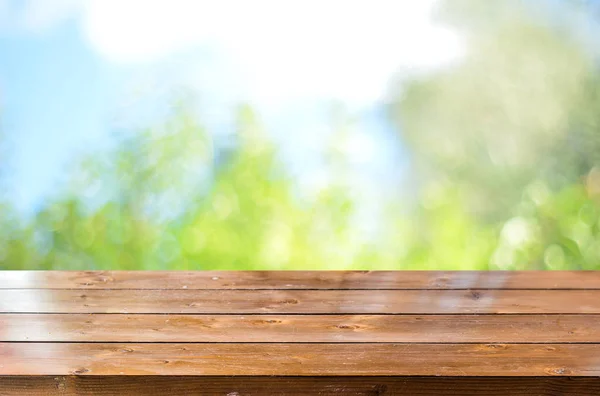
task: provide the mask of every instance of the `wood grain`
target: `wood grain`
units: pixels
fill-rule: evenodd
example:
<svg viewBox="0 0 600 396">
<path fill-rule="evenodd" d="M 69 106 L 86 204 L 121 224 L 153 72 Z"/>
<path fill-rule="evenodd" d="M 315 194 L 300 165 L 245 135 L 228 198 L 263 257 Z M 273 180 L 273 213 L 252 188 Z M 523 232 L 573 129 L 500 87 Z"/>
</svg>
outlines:
<svg viewBox="0 0 600 396">
<path fill-rule="evenodd" d="M 126 396 L 205 395 L 250 396 L 305 395 L 384 396 L 389 395 L 424 396 L 572 396 L 588 396 L 600 394 L 600 378 L 594 377 L 433 377 L 220 377 L 176 376 L 172 377 L 156 376 L 45 376 L 37 377 L 19 376 L 17 377 L 0 377 L 0 395 L 7 396 Z"/>
<path fill-rule="evenodd" d="M 600 272 L 440 272 L 344 271 L 322 272 L 295 271 L 253 272 L 108 272 L 0 271 L 0 395 L 135 395 L 139 394 L 306 395 L 595 395 L 600 394 Z"/>
<path fill-rule="evenodd" d="M 0 314 L 0 341 L 7 342 L 213 342 L 326 342 L 331 343 L 362 342 L 475 343 L 600 343 L 600 315 L 527 315 L 507 316 L 485 315 L 308 315 L 151 315 L 67 314 L 46 315 L 34 314 Z"/>
<path fill-rule="evenodd" d="M 522 271 L 518 272 L 500 271 L 486 272 L 468 271 L 273 271 L 83 271 L 0 271 L 0 289 L 24 289 L 28 288 L 43 289 L 233 289 L 600 289 L 600 271 Z"/>
<path fill-rule="evenodd" d="M 365 290 L 222 290 L 216 291 L 198 290 L 57 290 L 21 289 L 17 290 L 0 290 L 0 312 L 7 313 L 205 313 L 241 314 L 256 313 L 262 314 L 275 313 L 302 314 L 444 314 L 487 313 L 494 314 L 553 313 L 600 314 L 600 290 L 486 290 L 474 291 L 452 290 L 380 290 L 376 292 Z"/>
<path fill-rule="evenodd" d="M 410 375 L 427 376 L 539 376 L 548 375 L 571 376 L 600 376 L 600 345 L 596 344 L 390 344 L 335 344 L 212 344 L 60 343 L 0 343 L 0 375 L 189 375 L 262 376 L 402 376 Z"/>
</svg>

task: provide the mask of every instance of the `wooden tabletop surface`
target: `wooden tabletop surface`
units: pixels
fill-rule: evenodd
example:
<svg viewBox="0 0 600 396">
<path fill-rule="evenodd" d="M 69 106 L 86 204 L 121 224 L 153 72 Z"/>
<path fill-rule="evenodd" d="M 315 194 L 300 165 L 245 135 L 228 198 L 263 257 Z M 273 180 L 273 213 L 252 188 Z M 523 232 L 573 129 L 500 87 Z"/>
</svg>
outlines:
<svg viewBox="0 0 600 396">
<path fill-rule="evenodd" d="M 507 394 L 600 394 L 600 272 L 394 272 L 388 271 L 284 272 L 92 272 L 0 271 L 0 395 L 25 394 L 112 394 L 102 387 L 108 377 L 121 394 L 161 394 L 160 386 L 169 376 L 169 389 L 179 389 L 178 394 L 263 394 L 265 389 L 293 389 L 296 394 L 317 393 L 326 394 L 345 389 L 346 394 L 439 394 L 467 395 L 480 385 L 493 395 L 490 386 Z M 428 386 L 436 392 L 418 393 Z"/>
</svg>

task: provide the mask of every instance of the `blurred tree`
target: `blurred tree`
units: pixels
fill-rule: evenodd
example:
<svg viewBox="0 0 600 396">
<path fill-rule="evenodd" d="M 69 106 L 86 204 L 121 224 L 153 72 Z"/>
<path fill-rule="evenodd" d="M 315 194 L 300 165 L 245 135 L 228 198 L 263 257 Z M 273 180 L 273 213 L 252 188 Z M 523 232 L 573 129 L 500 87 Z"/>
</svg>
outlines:
<svg viewBox="0 0 600 396">
<path fill-rule="evenodd" d="M 422 77 L 404 86 L 394 107 L 394 115 L 405 143 L 410 147 L 423 202 L 429 202 L 425 192 L 438 185 L 445 186 L 445 194 L 460 190 L 462 211 L 476 223 L 496 227 L 498 240 L 491 245 L 483 240 L 481 251 L 493 252 L 488 264 L 493 268 L 587 268 L 591 265 L 589 239 L 584 246 L 579 246 L 577 239 L 562 222 L 577 222 L 579 211 L 595 211 L 596 202 L 587 198 L 581 182 L 598 165 L 600 149 L 599 78 L 593 55 L 571 30 L 549 17 L 548 7 L 569 7 L 565 2 L 545 2 L 543 7 L 530 7 L 541 3 L 519 1 L 485 2 L 470 0 L 444 2 L 439 15 L 442 20 L 457 26 L 464 34 L 469 49 L 461 63 L 442 72 Z M 459 225 L 429 223 L 429 233 L 446 232 L 461 234 Z M 544 197 L 544 205 L 540 208 L 529 200 L 528 191 Z M 447 241 L 447 246 L 456 246 L 460 241 Z M 548 213 L 561 213 L 554 220 Z M 434 239 L 439 244 L 444 238 L 440 235 Z"/>
<path fill-rule="evenodd" d="M 520 198 L 522 188 L 540 176 L 557 188 L 571 182 L 584 171 L 575 165 L 592 159 L 573 160 L 573 153 L 578 156 L 596 156 L 594 149 L 598 142 L 596 132 L 572 127 L 580 113 L 589 116 L 596 113 L 595 104 L 581 99 L 586 92 L 586 78 L 594 73 L 591 60 L 577 42 L 548 25 L 530 17 L 523 11 L 519 18 L 514 17 L 494 28 L 478 29 L 466 33 L 470 49 L 462 63 L 454 68 L 413 82 L 405 86 L 396 113 L 403 139 L 411 148 L 419 178 L 426 180 L 448 177 L 468 192 L 466 203 L 478 214 L 497 219 L 503 217 Z M 485 15 L 497 15 L 495 7 L 506 8 L 509 2 L 476 2 L 481 5 L 472 9 L 486 8 Z M 460 1 L 449 4 L 473 3 Z"/>
<path fill-rule="evenodd" d="M 254 111 L 247 104 L 237 108 L 236 145 L 226 156 L 217 155 L 211 138 L 192 113 L 193 102 L 178 102 L 165 124 L 122 136 L 108 152 L 90 154 L 76 167 L 67 190 L 57 192 L 25 227 L 15 224 L 12 240 L 4 239 L 2 265 L 7 268 L 120 269 L 276 269 L 344 267 L 350 265 L 352 256 L 341 261 L 339 253 L 348 251 L 340 242 L 350 243 L 347 235 L 350 212 L 344 189 L 333 186 L 323 189 L 314 200 L 301 200 L 277 155 L 276 151 Z M 336 167 L 341 160 L 334 160 L 330 167 Z"/>
<path fill-rule="evenodd" d="M 218 268 L 239 269 L 277 268 L 289 266 L 295 259 L 295 239 L 303 236 L 303 230 L 297 227 L 302 216 L 293 197 L 291 187 L 282 166 L 276 158 L 275 151 L 256 115 L 249 106 L 241 106 L 237 112 L 237 146 L 230 155 L 227 162 L 214 169 L 214 181 L 207 194 L 194 205 L 184 218 L 179 234 L 184 249 L 185 259 L 181 264 L 188 268 L 214 269 Z"/>
<path fill-rule="evenodd" d="M 206 197 L 185 216 L 185 223 L 180 232 L 186 258 L 184 265 L 207 269 L 271 269 L 328 268 L 339 266 L 341 262 L 332 250 L 344 251 L 344 247 L 339 244 L 348 228 L 346 221 L 349 216 L 345 202 L 345 193 L 332 186 L 322 190 L 313 202 L 302 201 L 295 191 L 294 186 L 257 116 L 249 106 L 241 106 L 238 110 L 237 133 L 237 147 L 225 165 L 215 170 L 214 183 Z"/>
</svg>

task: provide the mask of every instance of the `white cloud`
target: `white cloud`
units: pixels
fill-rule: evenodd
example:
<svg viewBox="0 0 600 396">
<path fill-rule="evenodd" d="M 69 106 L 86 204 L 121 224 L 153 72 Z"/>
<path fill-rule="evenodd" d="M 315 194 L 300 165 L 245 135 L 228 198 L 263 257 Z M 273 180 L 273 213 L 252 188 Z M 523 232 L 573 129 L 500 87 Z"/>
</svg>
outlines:
<svg viewBox="0 0 600 396">
<path fill-rule="evenodd" d="M 118 64 L 145 64 L 164 60 L 179 51 L 209 46 L 217 49 L 241 71 L 253 98 L 262 103 L 276 104 L 289 97 L 332 97 L 355 103 L 369 102 L 381 98 L 390 77 L 399 68 L 419 70 L 442 66 L 461 56 L 462 44 L 455 32 L 447 30 L 433 22 L 430 15 L 436 0 L 407 1 L 397 0 L 63 0 L 29 0 L 25 19 L 31 28 L 48 26 L 69 16 L 78 15 L 81 26 L 92 47 L 109 61 Z"/>
<path fill-rule="evenodd" d="M 163 59 L 178 51 L 203 46 L 218 48 L 241 69 L 253 100 L 272 106 L 290 97 L 334 97 L 353 103 L 365 103 L 381 98 L 392 74 L 400 68 L 420 70 L 444 65 L 458 57 L 463 49 L 457 34 L 431 22 L 431 12 L 435 4 L 434 0 L 409 1 L 389 0 L 135 0 L 89 0 L 84 3 L 82 20 L 87 36 L 94 47 L 109 60 L 116 63 L 143 63 Z"/>
</svg>

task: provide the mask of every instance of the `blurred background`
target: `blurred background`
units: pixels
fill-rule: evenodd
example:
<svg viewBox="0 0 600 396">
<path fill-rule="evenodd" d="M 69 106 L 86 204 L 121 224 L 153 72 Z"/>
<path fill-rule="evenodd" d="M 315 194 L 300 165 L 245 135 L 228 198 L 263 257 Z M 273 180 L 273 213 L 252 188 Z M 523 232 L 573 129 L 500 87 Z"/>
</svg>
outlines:
<svg viewBox="0 0 600 396">
<path fill-rule="evenodd" d="M 194 270 L 209 269 L 600 269 L 600 1 L 568 0 L 301 0 L 0 0 L 0 269 L 179 269 Z"/>
</svg>

